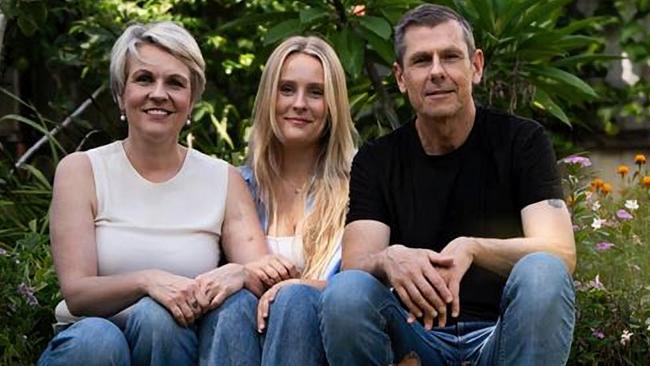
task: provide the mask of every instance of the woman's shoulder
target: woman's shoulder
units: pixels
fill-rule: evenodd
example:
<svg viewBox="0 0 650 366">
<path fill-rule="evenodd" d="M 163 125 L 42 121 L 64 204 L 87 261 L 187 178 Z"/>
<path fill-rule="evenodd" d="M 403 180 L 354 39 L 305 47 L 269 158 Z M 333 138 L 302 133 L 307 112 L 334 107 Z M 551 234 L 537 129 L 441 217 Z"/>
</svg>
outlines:
<svg viewBox="0 0 650 366">
<path fill-rule="evenodd" d="M 193 160 L 197 163 L 202 165 L 206 167 L 221 169 L 227 171 L 230 164 L 224 160 L 214 156 L 209 155 L 197 150 L 193 149 L 188 149 L 188 154 L 190 154 L 189 158 Z"/>
<path fill-rule="evenodd" d="M 247 165 L 242 165 L 238 167 L 239 172 L 242 177 L 247 184 L 254 182 L 254 173 L 251 167 Z"/>
</svg>

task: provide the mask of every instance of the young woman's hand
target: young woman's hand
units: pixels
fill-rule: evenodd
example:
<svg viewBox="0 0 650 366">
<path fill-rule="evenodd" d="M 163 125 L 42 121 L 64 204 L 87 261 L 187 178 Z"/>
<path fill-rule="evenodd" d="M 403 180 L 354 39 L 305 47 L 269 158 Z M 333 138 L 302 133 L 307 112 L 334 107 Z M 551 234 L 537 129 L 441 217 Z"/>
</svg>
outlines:
<svg viewBox="0 0 650 366">
<path fill-rule="evenodd" d="M 258 332 L 262 333 L 264 331 L 266 324 L 266 318 L 268 318 L 270 305 L 274 300 L 277 293 L 281 288 L 287 285 L 296 284 L 302 283 L 299 279 L 289 279 L 278 283 L 273 286 L 262 295 L 259 300 L 257 310 L 257 318 Z"/>
<path fill-rule="evenodd" d="M 256 261 L 250 262 L 245 265 L 247 271 L 252 275 L 256 277 L 265 285 L 267 289 L 282 281 L 299 277 L 300 273 L 294 265 L 287 259 L 278 255 L 267 255 Z"/>
</svg>

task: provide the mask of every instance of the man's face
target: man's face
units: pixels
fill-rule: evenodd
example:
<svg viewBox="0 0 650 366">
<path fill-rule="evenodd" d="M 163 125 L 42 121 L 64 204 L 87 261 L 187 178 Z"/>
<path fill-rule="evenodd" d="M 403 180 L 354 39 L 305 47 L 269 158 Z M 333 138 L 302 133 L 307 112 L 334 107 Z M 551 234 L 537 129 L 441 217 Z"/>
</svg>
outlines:
<svg viewBox="0 0 650 366">
<path fill-rule="evenodd" d="M 455 21 L 447 21 L 434 27 L 424 26 L 412 26 L 407 28 L 404 36 L 405 50 L 403 58 L 403 67 L 395 62 L 394 69 L 397 82 L 401 92 L 406 93 L 419 118 L 435 119 L 440 118 L 448 118 L 456 116 L 469 107 L 473 107 L 472 92 L 472 84 L 481 82 L 483 63 L 483 55 L 481 50 L 476 50 L 473 55 L 468 55 L 468 47 L 463 37 L 462 29 L 459 23 Z"/>
</svg>

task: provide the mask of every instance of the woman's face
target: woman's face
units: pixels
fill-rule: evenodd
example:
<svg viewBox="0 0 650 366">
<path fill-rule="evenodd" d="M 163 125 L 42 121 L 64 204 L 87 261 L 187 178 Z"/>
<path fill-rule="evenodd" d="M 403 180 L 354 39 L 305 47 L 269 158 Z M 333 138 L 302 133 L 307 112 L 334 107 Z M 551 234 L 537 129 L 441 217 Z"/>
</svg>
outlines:
<svg viewBox="0 0 650 366">
<path fill-rule="evenodd" d="M 191 99 L 190 69 L 178 59 L 161 48 L 146 43 L 138 48 L 140 58 L 133 55 L 127 57 L 127 75 L 124 91 L 120 101 L 120 107 L 126 115 L 129 125 L 129 135 L 136 135 L 155 140 L 177 139 L 181 129 L 191 113 L 192 104 Z"/>
<path fill-rule="evenodd" d="M 322 65 L 318 58 L 302 53 L 293 53 L 286 58 L 281 70 L 278 86 L 276 104 L 276 120 L 281 133 L 278 137 L 282 144 L 286 146 L 299 147 L 311 146 L 317 144 L 321 136 L 326 123 L 327 109 L 324 97 L 324 73 Z"/>
</svg>

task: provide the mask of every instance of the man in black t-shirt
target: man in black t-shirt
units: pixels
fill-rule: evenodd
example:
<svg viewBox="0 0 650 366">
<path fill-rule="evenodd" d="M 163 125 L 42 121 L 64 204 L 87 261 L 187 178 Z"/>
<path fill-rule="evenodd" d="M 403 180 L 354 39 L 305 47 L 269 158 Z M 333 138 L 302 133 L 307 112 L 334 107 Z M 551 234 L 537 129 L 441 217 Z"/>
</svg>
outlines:
<svg viewBox="0 0 650 366">
<path fill-rule="evenodd" d="M 397 59 L 393 69 L 401 92 L 406 93 L 416 113 L 415 119 L 388 135 L 365 145 L 353 160 L 350 187 L 350 207 L 343 239 L 342 272 L 331 280 L 322 297 L 321 325 L 327 356 L 331 365 L 389 365 L 414 352 L 425 365 L 447 364 L 560 365 L 568 360 L 574 323 L 574 293 L 571 276 L 575 266 L 575 246 L 569 213 L 564 203 L 553 150 L 539 123 L 475 106 L 471 88 L 481 80 L 484 58 L 481 50 L 475 48 L 471 28 L 466 20 L 445 6 L 426 4 L 407 13 L 394 30 Z"/>
</svg>

